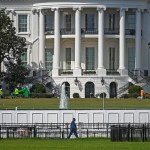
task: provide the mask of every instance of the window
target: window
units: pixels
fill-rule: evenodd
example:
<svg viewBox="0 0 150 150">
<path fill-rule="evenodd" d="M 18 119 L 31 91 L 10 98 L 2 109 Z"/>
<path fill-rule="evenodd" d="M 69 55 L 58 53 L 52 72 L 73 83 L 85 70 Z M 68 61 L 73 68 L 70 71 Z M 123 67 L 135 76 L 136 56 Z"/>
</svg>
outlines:
<svg viewBox="0 0 150 150">
<path fill-rule="evenodd" d="M 95 25 L 94 24 L 94 14 L 86 14 L 85 19 L 86 26 L 85 24 L 86 27 L 86 30 L 93 30 Z"/>
<path fill-rule="evenodd" d="M 24 48 L 22 53 L 21 56 L 21 61 L 23 66 L 27 67 L 27 48 Z"/>
<path fill-rule="evenodd" d="M 109 30 L 115 30 L 115 14 L 109 14 Z"/>
<path fill-rule="evenodd" d="M 71 69 L 71 48 L 66 48 L 66 69 L 69 70 Z"/>
<path fill-rule="evenodd" d="M 131 71 L 135 70 L 135 48 L 128 48 L 128 69 Z"/>
<path fill-rule="evenodd" d="M 111 70 L 115 70 L 115 48 L 109 48 L 109 69 Z"/>
<path fill-rule="evenodd" d="M 67 14 L 66 17 L 66 31 L 71 31 L 71 14 Z"/>
<path fill-rule="evenodd" d="M 19 15 L 18 18 L 18 29 L 19 27 L 18 31 L 21 32 L 27 32 L 27 15 Z"/>
<path fill-rule="evenodd" d="M 94 70 L 95 69 L 95 65 L 94 61 L 95 59 L 95 55 L 94 48 L 92 47 L 88 47 L 90 48 L 86 48 L 86 70 Z"/>
<path fill-rule="evenodd" d="M 50 15 L 46 15 L 45 18 L 45 31 L 48 32 L 46 31 L 53 32 L 54 30 L 54 15 L 52 14 L 48 14 Z"/>
<path fill-rule="evenodd" d="M 127 20 L 128 18 L 128 29 L 135 29 L 135 15 L 133 14 L 129 14 Z"/>
<path fill-rule="evenodd" d="M 45 66 L 46 70 L 52 70 L 53 66 L 53 49 L 51 48 L 46 48 L 45 51 Z"/>
</svg>

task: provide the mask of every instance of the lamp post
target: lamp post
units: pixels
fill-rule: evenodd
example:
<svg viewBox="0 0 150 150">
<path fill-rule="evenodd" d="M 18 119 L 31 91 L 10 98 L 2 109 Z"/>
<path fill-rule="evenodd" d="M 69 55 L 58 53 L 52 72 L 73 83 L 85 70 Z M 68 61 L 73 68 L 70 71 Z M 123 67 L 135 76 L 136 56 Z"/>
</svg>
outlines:
<svg viewBox="0 0 150 150">
<path fill-rule="evenodd" d="M 105 84 L 105 81 L 102 76 L 101 82 L 102 86 Z M 105 106 L 104 99 L 104 91 L 103 93 L 103 111 Z"/>
<path fill-rule="evenodd" d="M 74 81 L 76 86 L 77 86 L 77 84 L 79 83 L 79 79 L 78 81 L 77 76 Z"/>
<path fill-rule="evenodd" d="M 149 57 L 150 45 L 150 41 L 148 44 L 148 72 L 149 72 Z M 149 73 L 148 73 L 148 74 L 149 74 Z"/>
</svg>

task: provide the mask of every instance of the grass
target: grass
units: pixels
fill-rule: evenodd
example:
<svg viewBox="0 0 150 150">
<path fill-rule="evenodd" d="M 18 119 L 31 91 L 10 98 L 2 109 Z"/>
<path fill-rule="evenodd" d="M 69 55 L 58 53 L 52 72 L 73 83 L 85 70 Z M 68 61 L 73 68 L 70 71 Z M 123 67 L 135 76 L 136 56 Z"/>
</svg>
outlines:
<svg viewBox="0 0 150 150">
<path fill-rule="evenodd" d="M 59 107 L 59 101 L 61 100 L 54 98 L 32 98 L 17 98 L 13 99 L 1 99 L 0 102 L 0 109 L 13 109 L 16 107 L 21 109 L 25 109 L 29 108 L 30 109 L 58 109 Z M 105 99 L 105 108 L 112 109 L 149 109 L 150 107 L 150 100 L 148 99 Z M 69 99 L 68 104 L 68 108 L 71 109 L 83 109 L 102 109 L 103 103 L 103 99 L 90 98 L 84 99 L 80 99 Z"/>
<path fill-rule="evenodd" d="M 110 139 L 102 139 L 97 138 L 93 139 L 69 139 L 71 140 L 63 139 L 22 139 L 2 139 L 0 140 L 0 144 L 1 150 L 42 150 L 100 150 L 136 150 L 149 150 L 150 148 L 150 142 L 145 143 L 141 142 L 111 142 Z"/>
</svg>

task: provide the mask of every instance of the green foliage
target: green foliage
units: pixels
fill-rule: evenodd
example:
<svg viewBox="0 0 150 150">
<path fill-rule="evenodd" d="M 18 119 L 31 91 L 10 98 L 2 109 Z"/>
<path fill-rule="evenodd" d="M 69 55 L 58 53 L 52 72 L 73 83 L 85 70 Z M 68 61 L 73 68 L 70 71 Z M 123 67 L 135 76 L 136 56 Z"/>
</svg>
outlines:
<svg viewBox="0 0 150 150">
<path fill-rule="evenodd" d="M 102 93 L 100 93 L 100 98 L 106 98 L 106 93 L 104 92 Z"/>
<path fill-rule="evenodd" d="M 150 99 L 150 93 L 145 93 L 144 96 L 145 99 Z"/>
<path fill-rule="evenodd" d="M 9 90 L 12 92 L 14 90 L 18 83 L 24 84 L 25 79 L 28 74 L 29 74 L 30 70 L 22 65 L 21 60 L 19 58 L 15 61 L 17 62 L 15 63 L 11 61 L 9 61 L 5 63 L 6 69 L 7 70 L 5 76 L 5 78 L 4 78 L 7 84 L 8 83 L 9 85 Z"/>
<path fill-rule="evenodd" d="M 7 71 L 2 73 L 0 68 L 0 77 L 4 77 L 5 81 L 9 84 L 10 91 L 13 91 L 15 87 L 16 87 L 18 83 L 23 83 L 26 75 L 28 75 L 29 72 L 30 71 L 21 65 L 20 56 L 22 53 L 26 44 L 26 39 L 22 37 L 17 36 L 16 33 L 16 29 L 13 25 L 13 22 L 7 14 L 6 11 L 6 9 L 0 9 L 0 65 L 3 61 L 6 66 Z M 15 62 L 17 63 L 14 63 Z"/>
<path fill-rule="evenodd" d="M 30 93 L 46 93 L 46 90 L 43 84 L 37 83 L 35 84 L 34 84 L 30 90 Z"/>
<path fill-rule="evenodd" d="M 16 33 L 16 29 L 17 28 L 13 27 L 13 22 L 6 13 L 6 9 L 1 9 L 0 12 L 0 65 L 2 61 L 7 60 L 13 60 L 18 58 L 22 52 L 25 45 L 26 39 L 22 37 L 17 36 Z"/>
<path fill-rule="evenodd" d="M 133 95 L 133 97 L 138 98 L 136 97 L 140 96 L 140 92 L 142 89 L 142 87 L 135 85 L 131 85 L 128 90 L 129 94 Z"/>
<path fill-rule="evenodd" d="M 73 96 L 73 98 L 79 98 L 79 93 L 74 93 Z"/>
<path fill-rule="evenodd" d="M 30 98 L 52 98 L 52 94 L 46 93 L 30 93 Z"/>
</svg>

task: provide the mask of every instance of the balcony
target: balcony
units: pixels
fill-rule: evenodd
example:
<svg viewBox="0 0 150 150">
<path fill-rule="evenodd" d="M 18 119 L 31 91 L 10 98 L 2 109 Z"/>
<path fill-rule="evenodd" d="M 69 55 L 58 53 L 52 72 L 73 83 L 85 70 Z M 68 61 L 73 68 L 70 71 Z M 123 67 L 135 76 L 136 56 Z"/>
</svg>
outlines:
<svg viewBox="0 0 150 150">
<path fill-rule="evenodd" d="M 85 28 L 81 28 L 81 34 L 98 34 L 98 29 L 96 28 L 87 29 Z"/>
<path fill-rule="evenodd" d="M 60 34 L 63 35 L 74 35 L 75 33 L 75 28 L 68 29 L 66 28 L 61 28 L 60 30 Z M 89 29 L 81 28 L 81 34 L 92 34 L 90 35 L 98 34 L 98 29 L 96 28 Z M 119 34 L 119 28 L 112 29 L 106 28 L 104 28 L 104 34 L 114 35 Z M 125 34 L 128 35 L 135 35 L 135 31 L 136 33 L 135 29 L 125 29 Z M 45 29 L 45 35 L 54 35 L 54 29 Z M 142 31 L 141 34 L 142 36 Z"/>
<path fill-rule="evenodd" d="M 63 35 L 71 35 L 75 34 L 75 29 L 73 28 L 61 28 L 60 30 L 60 34 Z"/>
</svg>

